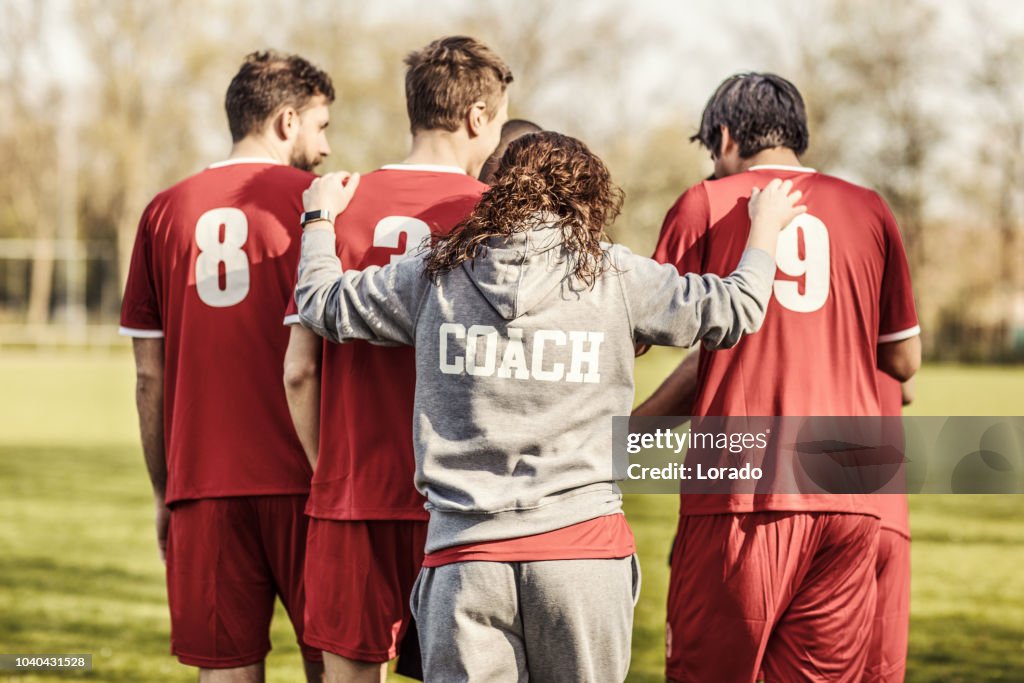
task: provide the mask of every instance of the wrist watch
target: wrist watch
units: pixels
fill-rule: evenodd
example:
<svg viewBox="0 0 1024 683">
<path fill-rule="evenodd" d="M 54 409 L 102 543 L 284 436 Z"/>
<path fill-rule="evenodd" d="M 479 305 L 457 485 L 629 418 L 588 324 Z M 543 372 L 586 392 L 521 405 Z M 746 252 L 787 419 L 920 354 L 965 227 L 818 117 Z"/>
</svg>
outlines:
<svg viewBox="0 0 1024 683">
<path fill-rule="evenodd" d="M 320 210 L 310 211 L 306 211 L 301 214 L 300 221 L 301 226 L 304 227 L 309 223 L 320 220 L 326 221 L 334 225 L 334 217 L 332 213 L 324 208 Z"/>
</svg>

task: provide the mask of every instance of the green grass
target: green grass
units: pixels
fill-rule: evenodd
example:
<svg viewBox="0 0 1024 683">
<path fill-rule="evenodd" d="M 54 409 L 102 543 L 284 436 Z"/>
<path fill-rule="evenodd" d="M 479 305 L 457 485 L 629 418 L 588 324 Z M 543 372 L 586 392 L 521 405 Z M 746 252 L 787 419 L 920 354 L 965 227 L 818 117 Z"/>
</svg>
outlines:
<svg viewBox="0 0 1024 683">
<path fill-rule="evenodd" d="M 3 353 L 0 364 L 0 652 L 93 653 L 95 670 L 90 674 L 32 675 L 6 680 L 57 681 L 76 679 L 134 682 L 195 680 L 194 670 L 179 666 L 168 653 L 168 623 L 162 566 L 156 554 L 149 491 L 136 434 L 131 357 L 123 351 L 97 355 Z M 1008 496 L 918 496 L 913 498 L 913 594 L 909 681 L 1022 681 L 1024 670 L 1024 498 Z M 634 655 L 630 682 L 662 681 L 664 608 L 668 547 L 675 528 L 675 496 L 630 496 L 626 507 L 637 538 L 645 578 L 634 631 Z M 931 366 L 921 372 L 913 414 L 1024 414 L 1024 369 Z M 287 621 L 279 609 L 271 636 L 275 647 L 268 660 L 269 680 L 301 681 L 300 659 Z M 644 395 L 680 356 L 663 350 L 645 357 L 638 367 L 638 395 Z"/>
</svg>

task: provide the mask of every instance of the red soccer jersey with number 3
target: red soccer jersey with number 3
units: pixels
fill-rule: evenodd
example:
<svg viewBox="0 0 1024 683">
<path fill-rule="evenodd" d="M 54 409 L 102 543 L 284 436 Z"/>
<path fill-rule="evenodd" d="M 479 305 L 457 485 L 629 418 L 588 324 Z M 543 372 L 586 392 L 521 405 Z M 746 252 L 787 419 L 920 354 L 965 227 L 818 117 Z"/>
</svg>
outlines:
<svg viewBox="0 0 1024 683">
<path fill-rule="evenodd" d="M 701 353 L 698 390 L 693 415 L 748 416 L 877 415 L 881 413 L 876 367 L 878 343 L 908 338 L 919 333 L 906 256 L 896 223 L 886 204 L 875 192 L 802 167 L 762 166 L 724 179 L 702 182 L 684 193 L 666 217 L 654 258 L 677 266 L 680 271 L 726 275 L 737 265 L 749 233 L 748 200 L 753 186 L 762 187 L 775 178 L 792 180 L 809 211 L 784 229 L 778 239 L 776 280 L 765 321 L 759 333 L 744 338 L 732 349 Z M 851 497 L 769 496 L 733 501 L 725 508 L 724 496 L 683 496 L 685 510 L 848 510 Z"/>
<path fill-rule="evenodd" d="M 282 366 L 289 335 L 279 319 L 292 293 L 300 246 L 301 195 L 315 175 L 266 160 L 245 159 L 218 163 L 159 194 L 146 209 L 139 224 L 122 306 L 121 333 L 132 337 L 164 337 L 164 434 L 168 473 L 167 502 L 210 497 L 307 493 L 312 472 L 291 422 L 282 381 Z"/>
<path fill-rule="evenodd" d="M 402 519 L 427 520 L 423 498 L 414 488 L 413 417 L 415 378 L 415 357 L 412 348 L 381 347 L 358 341 L 339 345 L 324 343 L 319 458 L 313 480 L 307 512 L 317 518 L 344 520 Z M 343 269 L 360 269 L 396 261 L 416 250 L 432 234 L 445 234 L 470 213 L 487 186 L 454 167 L 423 165 L 391 165 L 364 176 L 349 207 L 337 220 L 338 255 Z M 294 300 L 289 308 L 285 323 L 296 323 Z"/>
</svg>

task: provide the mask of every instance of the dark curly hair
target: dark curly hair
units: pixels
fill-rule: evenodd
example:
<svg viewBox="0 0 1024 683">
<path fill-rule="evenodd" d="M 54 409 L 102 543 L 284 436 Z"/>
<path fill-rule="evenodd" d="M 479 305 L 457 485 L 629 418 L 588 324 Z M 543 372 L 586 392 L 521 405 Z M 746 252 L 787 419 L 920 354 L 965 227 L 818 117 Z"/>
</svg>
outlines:
<svg viewBox="0 0 1024 683">
<path fill-rule="evenodd" d="M 529 230 L 553 215 L 558 217 L 565 248 L 570 255 L 569 273 L 590 287 L 609 266 L 602 241 L 608 241 L 606 229 L 620 213 L 624 193 L 613 183 L 605 164 L 579 140 L 554 132 L 540 132 L 524 136 L 512 142 L 501 159 L 493 185 L 483 196 L 470 215 L 456 226 L 448 235 L 437 239 L 426 258 L 425 274 L 436 281 L 440 275 L 486 253 L 486 242 L 494 237 L 504 237 Z"/>
</svg>

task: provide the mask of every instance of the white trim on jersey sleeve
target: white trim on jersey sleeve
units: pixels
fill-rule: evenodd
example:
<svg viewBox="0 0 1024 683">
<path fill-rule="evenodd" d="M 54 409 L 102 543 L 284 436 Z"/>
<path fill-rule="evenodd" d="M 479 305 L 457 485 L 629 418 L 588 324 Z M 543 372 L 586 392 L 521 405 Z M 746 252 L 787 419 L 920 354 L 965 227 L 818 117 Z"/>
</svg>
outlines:
<svg viewBox="0 0 1024 683">
<path fill-rule="evenodd" d="M 292 314 L 284 317 L 283 325 L 288 326 L 297 325 L 301 324 L 301 322 L 298 314 Z"/>
<path fill-rule="evenodd" d="M 396 170 L 452 173 L 462 175 L 468 175 L 465 170 L 454 166 L 437 164 L 388 164 L 382 166 L 380 170 Z"/>
<path fill-rule="evenodd" d="M 774 170 L 807 173 L 817 173 L 816 169 L 808 167 L 779 164 L 761 164 L 753 166 L 746 170 L 752 171 L 761 170 Z"/>
<path fill-rule="evenodd" d="M 905 340 L 919 335 L 921 333 L 921 329 L 919 325 L 901 331 L 880 335 L 878 339 L 878 343 L 888 343 Z"/>
<path fill-rule="evenodd" d="M 280 162 L 268 157 L 239 157 L 216 162 L 211 164 L 206 168 L 211 169 L 240 164 L 261 164 L 284 165 Z"/>
<path fill-rule="evenodd" d="M 136 338 L 164 338 L 165 334 L 162 330 L 152 330 L 132 328 L 120 326 L 117 333 L 121 336 Z"/>
</svg>

